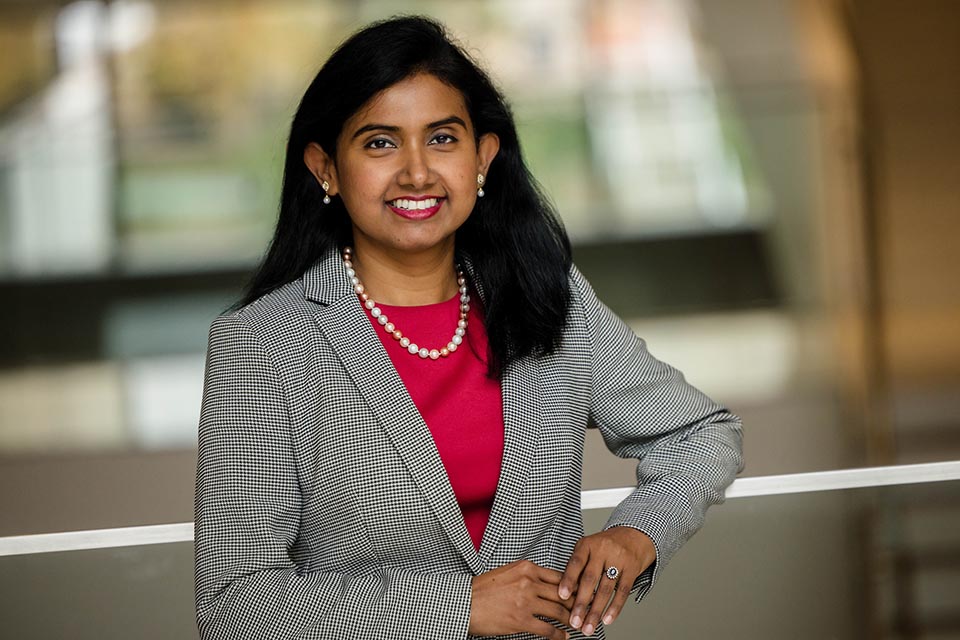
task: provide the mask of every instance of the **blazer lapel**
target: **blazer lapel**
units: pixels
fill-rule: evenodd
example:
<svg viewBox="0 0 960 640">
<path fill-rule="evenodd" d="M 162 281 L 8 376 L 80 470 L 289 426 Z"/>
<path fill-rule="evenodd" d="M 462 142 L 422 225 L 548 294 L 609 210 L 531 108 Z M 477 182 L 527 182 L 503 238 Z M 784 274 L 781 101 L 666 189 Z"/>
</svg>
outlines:
<svg viewBox="0 0 960 640">
<path fill-rule="evenodd" d="M 504 418 L 504 448 L 499 479 L 490 518 L 483 536 L 479 553 L 481 561 L 485 566 L 513 523 L 515 513 L 521 494 L 532 489 L 528 485 L 530 470 L 541 432 L 540 399 L 540 384 L 537 366 L 533 358 L 525 358 L 511 364 L 504 373 L 501 383 Z"/>
<path fill-rule="evenodd" d="M 337 251 L 333 250 L 304 275 L 305 296 L 324 305 L 315 315 L 316 321 L 372 411 L 390 438 L 450 539 L 474 572 L 479 573 L 482 567 L 430 431 L 412 400 L 357 299 L 343 269 Z"/>
<path fill-rule="evenodd" d="M 501 393 L 503 402 L 504 434 L 504 448 L 499 479 L 491 514 L 483 536 L 479 553 L 481 563 L 486 568 L 496 549 L 512 525 L 519 500 L 523 493 L 530 490 L 528 480 L 532 463 L 538 446 L 541 429 L 541 396 L 539 368 L 535 358 L 527 357 L 513 362 L 504 372 L 501 382 Z M 469 277 L 473 275 L 474 267 L 468 256 L 460 256 L 462 264 Z M 476 286 L 481 302 L 485 301 L 486 293 Z"/>
</svg>

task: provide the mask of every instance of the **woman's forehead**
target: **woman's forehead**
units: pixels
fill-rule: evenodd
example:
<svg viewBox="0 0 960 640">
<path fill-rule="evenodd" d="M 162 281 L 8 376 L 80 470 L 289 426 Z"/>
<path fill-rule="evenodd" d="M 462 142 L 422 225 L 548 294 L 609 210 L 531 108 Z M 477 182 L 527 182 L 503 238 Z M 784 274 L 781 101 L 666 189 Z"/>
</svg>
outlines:
<svg viewBox="0 0 960 640">
<path fill-rule="evenodd" d="M 464 98 L 459 90 L 445 83 L 432 74 L 422 73 L 409 77 L 385 89 L 373 97 L 358 110 L 345 124 L 345 132 L 350 136 L 355 129 L 371 123 L 388 125 L 393 127 L 419 129 L 431 123 L 447 120 L 452 116 L 458 117 L 470 128 L 470 123 Z"/>
</svg>

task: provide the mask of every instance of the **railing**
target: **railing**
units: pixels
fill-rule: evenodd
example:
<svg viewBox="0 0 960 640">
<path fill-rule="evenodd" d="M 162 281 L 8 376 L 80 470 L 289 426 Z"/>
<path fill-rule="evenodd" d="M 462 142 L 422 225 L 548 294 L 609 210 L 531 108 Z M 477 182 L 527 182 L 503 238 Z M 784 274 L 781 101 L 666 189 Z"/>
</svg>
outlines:
<svg viewBox="0 0 960 640">
<path fill-rule="evenodd" d="M 864 468 L 741 478 L 737 480 L 726 490 L 727 499 L 788 494 L 960 480 L 960 460 L 946 462 Z M 0 556 L 5 556 L 170 543 L 193 541 L 194 524 L 184 523 L 116 528 L 4 537 L 0 537 Z M 582 510 L 612 508 L 632 492 L 633 487 L 582 491 L 581 496 Z"/>
</svg>

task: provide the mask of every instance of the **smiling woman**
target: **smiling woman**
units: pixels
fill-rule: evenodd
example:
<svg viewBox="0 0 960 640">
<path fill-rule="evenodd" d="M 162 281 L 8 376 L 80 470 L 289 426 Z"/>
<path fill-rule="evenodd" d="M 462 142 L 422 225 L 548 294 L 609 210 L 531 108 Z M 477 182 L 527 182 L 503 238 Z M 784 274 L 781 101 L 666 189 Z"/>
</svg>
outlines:
<svg viewBox="0 0 960 640">
<path fill-rule="evenodd" d="M 305 150 L 304 161 L 330 196 L 340 195 L 352 221 L 356 270 L 363 273 L 367 289 L 385 302 L 402 305 L 421 304 L 449 297 L 458 287 L 448 266 L 453 262 L 456 233 L 473 211 L 481 185 L 499 148 L 499 138 L 492 132 L 476 135 L 461 92 L 428 73 L 418 73 L 382 91 L 344 124 L 336 146 L 336 161 L 313 141 Z M 420 282 L 428 285 L 412 291 L 395 281 L 409 272 L 412 267 L 421 274 Z M 430 284 L 444 287 L 439 292 Z M 420 271 L 417 265 L 431 267 Z"/>
<path fill-rule="evenodd" d="M 641 600 L 678 547 L 699 528 L 708 505 L 718 503 L 741 465 L 740 419 L 684 381 L 682 373 L 649 355 L 644 342 L 602 304 L 571 261 L 568 237 L 525 167 L 510 110 L 485 73 L 431 20 L 409 16 L 371 25 L 346 41 L 323 66 L 303 97 L 290 129 L 279 218 L 272 245 L 245 298 L 211 327 L 200 424 L 195 517 L 197 618 L 202 638 L 327 638 L 602 637 L 633 591 Z M 597 426 L 613 454 L 638 459 L 636 490 L 615 509 L 603 530 L 585 537 L 579 501 L 584 440 L 587 426 Z"/>
</svg>

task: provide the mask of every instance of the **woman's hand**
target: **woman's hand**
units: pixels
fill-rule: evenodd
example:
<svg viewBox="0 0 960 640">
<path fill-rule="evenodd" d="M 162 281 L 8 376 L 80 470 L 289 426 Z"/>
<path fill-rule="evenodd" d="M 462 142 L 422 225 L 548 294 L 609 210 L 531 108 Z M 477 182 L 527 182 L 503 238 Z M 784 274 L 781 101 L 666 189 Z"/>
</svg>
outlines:
<svg viewBox="0 0 960 640">
<path fill-rule="evenodd" d="M 620 613 L 635 579 L 656 560 L 656 549 L 654 543 L 647 535 L 636 529 L 624 526 L 616 526 L 604 531 L 581 538 L 577 544 L 559 584 L 558 593 L 560 598 L 577 593 L 571 612 L 570 627 L 581 629 L 587 635 L 592 635 L 605 609 L 604 624 L 611 624 Z M 619 570 L 618 579 L 607 578 L 605 572 L 612 565 Z M 610 599 L 616 585 L 623 585 L 615 591 L 612 603 Z"/>
<path fill-rule="evenodd" d="M 472 583 L 472 599 L 469 626 L 469 633 L 475 635 L 502 635 L 523 632 L 530 633 L 553 640 L 564 640 L 569 636 L 566 632 L 533 616 L 537 615 L 563 622 L 568 619 L 573 597 L 559 598 L 558 587 L 562 573 L 539 566 L 529 560 L 519 560 L 474 577 Z"/>
</svg>

